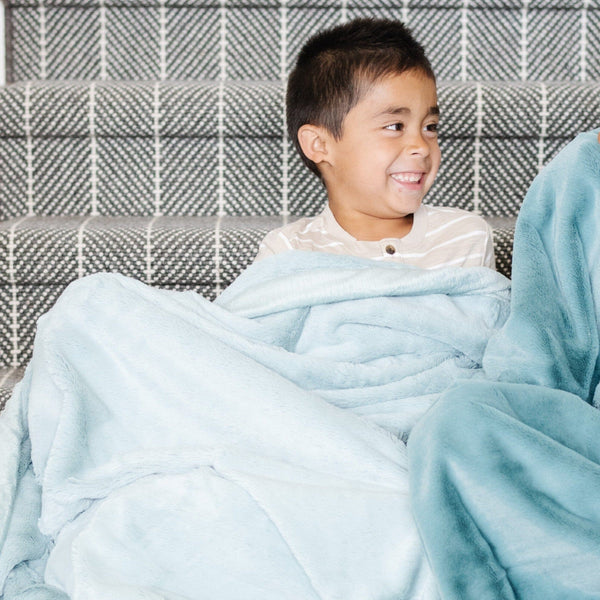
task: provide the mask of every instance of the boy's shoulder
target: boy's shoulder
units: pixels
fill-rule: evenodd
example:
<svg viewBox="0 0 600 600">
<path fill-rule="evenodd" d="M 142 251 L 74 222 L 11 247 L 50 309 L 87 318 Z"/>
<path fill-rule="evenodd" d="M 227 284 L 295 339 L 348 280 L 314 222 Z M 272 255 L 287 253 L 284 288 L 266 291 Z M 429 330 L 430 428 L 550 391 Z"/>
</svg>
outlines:
<svg viewBox="0 0 600 600">
<path fill-rule="evenodd" d="M 272 230 L 266 234 L 265 239 L 277 237 L 282 233 L 288 234 L 288 235 L 320 228 L 320 225 L 323 220 L 323 213 L 317 214 L 319 215 L 308 217 L 303 217 L 295 219 L 290 222 Z"/>
<path fill-rule="evenodd" d="M 465 209 L 456 207 L 442 206 L 437 205 L 423 204 L 422 206 L 431 218 L 436 218 L 440 220 L 451 220 L 459 217 L 477 222 L 486 222 L 482 216 L 475 212 Z"/>
<path fill-rule="evenodd" d="M 460 208 L 428 205 L 424 204 L 422 208 L 427 220 L 427 229 L 429 230 L 441 227 L 449 227 L 453 226 L 462 229 L 488 231 L 491 229 L 489 224 L 483 217 L 476 213 Z"/>
<path fill-rule="evenodd" d="M 440 265 L 444 264 L 458 266 L 484 266 L 495 269 L 494 240 L 492 227 L 483 217 L 473 212 L 458 208 L 423 205 L 425 217 L 421 225 L 422 244 L 431 250 L 431 257 L 434 253 L 433 248 L 444 252 L 446 257 L 440 258 Z"/>
<path fill-rule="evenodd" d="M 260 243 L 259 250 L 256 260 L 291 249 L 302 249 L 304 246 L 312 246 L 327 233 L 327 228 L 325 211 L 313 217 L 303 217 L 268 232 Z M 304 249 L 315 249 L 310 247 Z"/>
<path fill-rule="evenodd" d="M 326 227 L 325 221 L 323 213 L 310 217 L 302 217 L 268 232 L 263 241 L 269 242 L 279 239 L 289 239 L 301 235 L 324 231 Z"/>
</svg>

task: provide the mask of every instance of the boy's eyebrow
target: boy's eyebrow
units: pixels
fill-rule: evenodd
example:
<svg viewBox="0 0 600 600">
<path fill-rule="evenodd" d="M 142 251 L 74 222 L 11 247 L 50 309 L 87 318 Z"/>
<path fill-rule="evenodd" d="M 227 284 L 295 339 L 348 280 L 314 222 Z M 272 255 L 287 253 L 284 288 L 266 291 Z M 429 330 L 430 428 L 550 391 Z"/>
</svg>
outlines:
<svg viewBox="0 0 600 600">
<path fill-rule="evenodd" d="M 409 108 L 405 107 L 388 107 L 375 116 L 380 117 L 390 115 L 398 115 L 407 114 L 411 112 Z M 427 115 L 429 116 L 433 115 L 438 116 L 440 115 L 440 110 L 438 104 L 429 108 Z"/>
</svg>

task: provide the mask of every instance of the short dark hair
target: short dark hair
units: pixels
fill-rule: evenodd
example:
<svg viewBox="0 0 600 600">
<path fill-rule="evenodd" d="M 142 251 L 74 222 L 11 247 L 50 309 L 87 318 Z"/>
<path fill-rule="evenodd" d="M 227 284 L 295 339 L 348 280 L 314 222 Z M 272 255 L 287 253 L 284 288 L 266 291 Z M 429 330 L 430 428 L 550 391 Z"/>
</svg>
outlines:
<svg viewBox="0 0 600 600">
<path fill-rule="evenodd" d="M 345 116 L 360 100 L 371 84 L 387 75 L 400 74 L 409 70 L 419 70 L 435 81 L 435 75 L 422 47 L 402 22 L 392 20 L 362 18 L 321 32 L 310 38 L 301 49 L 294 68 L 288 79 L 286 98 L 286 113 L 288 134 L 306 165 L 320 177 L 320 173 L 315 163 L 304 155 L 298 141 L 298 131 L 303 124 L 323 126 L 338 140 L 342 135 L 342 126 Z"/>
</svg>

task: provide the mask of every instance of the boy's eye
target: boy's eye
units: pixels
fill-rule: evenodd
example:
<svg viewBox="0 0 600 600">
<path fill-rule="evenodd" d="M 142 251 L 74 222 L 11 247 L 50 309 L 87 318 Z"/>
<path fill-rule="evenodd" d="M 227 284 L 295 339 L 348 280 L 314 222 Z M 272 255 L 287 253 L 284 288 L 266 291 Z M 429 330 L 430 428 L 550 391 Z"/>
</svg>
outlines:
<svg viewBox="0 0 600 600">
<path fill-rule="evenodd" d="M 433 133 L 438 133 L 439 129 L 439 124 L 436 122 L 426 125 L 426 131 Z"/>
<path fill-rule="evenodd" d="M 403 123 L 394 123 L 387 126 L 386 125 L 386 129 L 394 131 L 402 131 L 404 127 Z"/>
</svg>

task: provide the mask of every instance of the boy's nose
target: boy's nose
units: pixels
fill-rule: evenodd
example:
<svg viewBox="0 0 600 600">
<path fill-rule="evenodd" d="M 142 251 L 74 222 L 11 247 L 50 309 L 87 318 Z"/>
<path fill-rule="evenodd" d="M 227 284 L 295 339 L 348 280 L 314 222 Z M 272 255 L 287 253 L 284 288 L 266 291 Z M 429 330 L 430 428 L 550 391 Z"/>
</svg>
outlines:
<svg viewBox="0 0 600 600">
<path fill-rule="evenodd" d="M 406 149 L 410 154 L 414 154 L 425 155 L 429 154 L 429 145 L 427 141 L 423 136 L 422 132 L 414 132 L 409 135 L 408 138 L 405 138 L 406 145 Z"/>
</svg>

